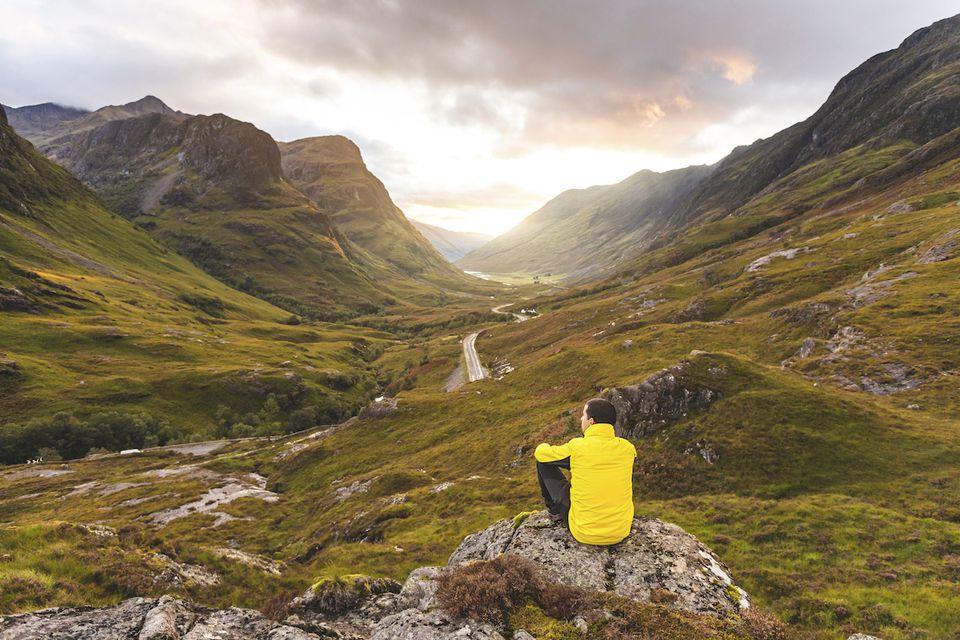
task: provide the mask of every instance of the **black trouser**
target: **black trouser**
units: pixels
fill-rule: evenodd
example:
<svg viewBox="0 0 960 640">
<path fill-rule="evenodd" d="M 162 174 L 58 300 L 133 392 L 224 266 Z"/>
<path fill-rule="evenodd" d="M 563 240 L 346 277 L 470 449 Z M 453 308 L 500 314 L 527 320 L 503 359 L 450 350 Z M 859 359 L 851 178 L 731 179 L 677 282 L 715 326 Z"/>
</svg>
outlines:
<svg viewBox="0 0 960 640">
<path fill-rule="evenodd" d="M 568 526 L 568 517 L 570 506 L 570 483 L 560 469 L 570 469 L 570 458 L 568 457 L 557 461 L 549 462 L 537 462 L 537 472 L 539 485 L 547 508 L 551 514 L 561 516 L 565 526 Z"/>
</svg>

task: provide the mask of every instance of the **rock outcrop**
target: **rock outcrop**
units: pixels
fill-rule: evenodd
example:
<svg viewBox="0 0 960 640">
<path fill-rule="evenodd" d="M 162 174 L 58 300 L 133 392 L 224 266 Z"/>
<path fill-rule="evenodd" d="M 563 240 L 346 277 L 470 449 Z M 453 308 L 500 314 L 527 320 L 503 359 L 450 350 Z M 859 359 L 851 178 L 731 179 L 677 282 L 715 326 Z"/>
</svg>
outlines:
<svg viewBox="0 0 960 640">
<path fill-rule="evenodd" d="M 236 608 L 213 610 L 167 596 L 160 598 L 135 598 L 107 608 L 57 608 L 0 618 L 0 640 L 60 637 L 80 637 L 101 640 L 192 640 L 201 638 L 287 640 L 330 638 L 345 640 L 458 640 L 504 640 L 505 631 L 491 624 L 451 617 L 436 600 L 438 580 L 445 572 L 471 562 L 490 560 L 507 553 L 535 562 L 550 580 L 594 592 L 607 592 L 642 602 L 654 601 L 679 610 L 719 617 L 736 615 L 750 607 L 747 594 L 733 583 L 728 571 L 712 551 L 678 526 L 650 518 L 636 517 L 630 535 L 618 545 L 598 547 L 577 543 L 565 528 L 552 522 L 544 510 L 522 518 L 501 520 L 483 531 L 467 536 L 450 557 L 447 567 L 423 567 L 413 570 L 402 587 L 392 580 L 353 576 L 318 583 L 288 604 L 285 621 L 276 623 L 257 611 Z"/>
<path fill-rule="evenodd" d="M 502 554 L 512 554 L 535 561 L 550 578 L 560 583 L 578 587 L 591 592 L 609 592 L 648 603 L 656 592 L 676 608 L 698 613 L 717 615 L 737 613 L 749 607 L 748 595 L 733 583 L 728 571 L 712 551 L 678 526 L 655 519 L 635 517 L 629 537 L 616 545 L 602 547 L 582 544 L 573 539 L 566 529 L 553 523 L 544 510 L 531 515 L 515 526 L 513 518 L 502 520 L 482 532 L 467 537 L 449 559 L 448 566 L 458 566 L 471 561 L 492 559 Z"/>
<path fill-rule="evenodd" d="M 301 629 L 266 619 L 260 612 L 236 608 L 221 610 L 210 609 L 168 596 L 157 598 L 132 598 L 114 606 L 97 609 L 85 608 L 53 608 L 31 613 L 0 618 L 0 640 L 26 640 L 56 638 L 82 638 L 86 640 L 203 640 L 211 638 L 232 639 L 260 638 L 272 640 L 307 640 L 321 637 Z"/>
<path fill-rule="evenodd" d="M 719 398 L 719 391 L 707 386 L 690 376 L 691 361 L 685 361 L 658 372 L 639 384 L 610 389 L 602 395 L 616 406 L 618 419 L 616 425 L 617 436 L 636 438 L 649 435 L 666 426 L 671 422 L 687 417 L 690 413 L 705 410 Z M 711 368 L 711 375 L 723 375 L 721 368 Z"/>
</svg>

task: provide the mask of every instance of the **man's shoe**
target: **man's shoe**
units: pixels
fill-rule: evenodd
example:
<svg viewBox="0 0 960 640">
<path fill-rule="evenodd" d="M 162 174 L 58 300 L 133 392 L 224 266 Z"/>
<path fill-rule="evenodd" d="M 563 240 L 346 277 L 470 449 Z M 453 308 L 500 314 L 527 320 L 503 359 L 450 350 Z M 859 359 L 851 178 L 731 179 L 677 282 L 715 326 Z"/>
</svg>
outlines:
<svg viewBox="0 0 960 640">
<path fill-rule="evenodd" d="M 549 517 L 551 521 L 552 524 L 559 524 L 563 522 L 563 517 L 561 514 L 557 514 L 549 513 Z"/>
</svg>

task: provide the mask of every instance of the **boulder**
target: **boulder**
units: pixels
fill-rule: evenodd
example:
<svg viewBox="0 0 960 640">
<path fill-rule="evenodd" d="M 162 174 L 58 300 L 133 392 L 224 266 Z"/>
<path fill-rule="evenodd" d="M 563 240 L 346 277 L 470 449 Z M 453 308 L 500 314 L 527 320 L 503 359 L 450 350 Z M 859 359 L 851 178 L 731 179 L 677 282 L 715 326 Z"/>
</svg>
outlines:
<svg viewBox="0 0 960 640">
<path fill-rule="evenodd" d="M 651 376 L 639 384 L 610 389 L 603 393 L 603 397 L 613 403 L 617 410 L 617 436 L 635 438 L 650 435 L 672 422 L 686 417 L 691 413 L 705 410 L 720 397 L 719 392 L 693 379 L 688 373 L 692 363 L 686 360 Z"/>
<path fill-rule="evenodd" d="M 651 518 L 635 517 L 629 537 L 615 545 L 599 547 L 578 543 L 563 526 L 552 522 L 545 510 L 528 516 L 516 528 L 512 519 L 501 520 L 482 532 L 468 536 L 450 558 L 449 565 L 455 566 L 476 560 L 488 560 L 505 553 L 521 556 L 539 564 L 548 576 L 560 583 L 579 587 L 588 591 L 611 592 L 643 602 L 649 602 L 656 596 L 657 601 L 668 601 L 672 607 L 702 614 L 724 615 L 740 612 L 750 607 L 747 594 L 734 584 L 729 572 L 712 551 L 678 526 Z"/>
</svg>

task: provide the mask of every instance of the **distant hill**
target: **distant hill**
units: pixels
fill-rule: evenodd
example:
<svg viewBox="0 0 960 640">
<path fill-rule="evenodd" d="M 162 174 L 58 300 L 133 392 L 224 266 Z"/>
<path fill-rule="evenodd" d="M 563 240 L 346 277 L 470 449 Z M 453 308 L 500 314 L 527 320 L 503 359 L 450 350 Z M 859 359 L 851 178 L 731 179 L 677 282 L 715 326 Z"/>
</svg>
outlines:
<svg viewBox="0 0 960 640">
<path fill-rule="evenodd" d="M 136 101 L 121 105 L 106 106 L 91 112 L 86 110 L 63 106 L 52 103 L 46 103 L 15 108 L 4 107 L 7 111 L 10 125 L 21 135 L 31 140 L 35 145 L 40 146 L 52 140 L 98 127 L 108 122 L 155 113 L 183 118 L 188 115 L 170 108 L 157 97 L 148 95 Z"/>
<path fill-rule="evenodd" d="M 642 171 L 617 184 L 566 191 L 523 220 L 519 225 L 472 251 L 457 262 L 464 269 L 493 273 L 520 272 L 534 274 L 564 274 L 570 279 L 596 278 L 622 265 L 624 260 L 639 254 L 659 231 L 669 224 L 669 214 L 711 171 L 711 167 L 697 166 L 659 174 L 651 171 Z"/>
<path fill-rule="evenodd" d="M 413 225 L 448 261 L 455 262 L 463 257 L 473 250 L 492 240 L 494 236 L 476 232 L 468 232 L 454 231 L 422 222 L 417 220 L 411 219 Z"/>
<path fill-rule="evenodd" d="M 17 108 L 1 105 L 0 106 L 5 112 L 11 127 L 24 136 L 37 136 L 54 129 L 63 122 L 77 119 L 89 113 L 85 110 L 52 103 L 44 103 Z"/>
</svg>

